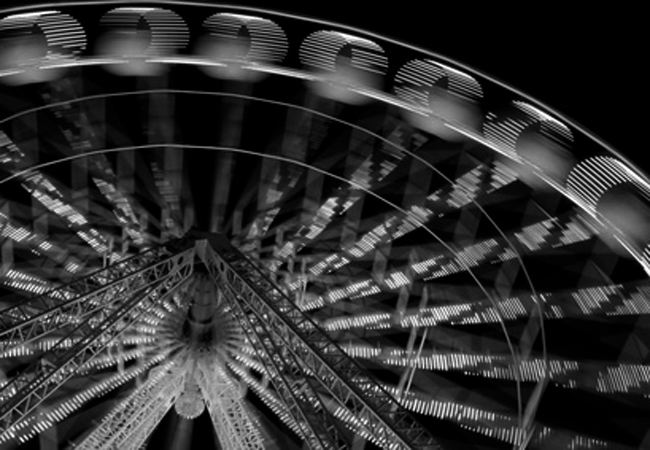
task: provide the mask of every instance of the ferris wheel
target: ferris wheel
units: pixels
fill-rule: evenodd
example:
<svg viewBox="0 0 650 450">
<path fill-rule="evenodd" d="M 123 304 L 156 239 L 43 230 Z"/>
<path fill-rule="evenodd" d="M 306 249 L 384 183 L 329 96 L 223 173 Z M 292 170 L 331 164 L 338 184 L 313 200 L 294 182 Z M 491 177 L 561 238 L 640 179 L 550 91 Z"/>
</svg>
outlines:
<svg viewBox="0 0 650 450">
<path fill-rule="evenodd" d="M 554 110 L 474 69 L 427 51 L 357 29 L 265 10 L 165 1 L 37 5 L 0 12 L 0 449 L 226 448 L 552 449 L 640 449 L 650 444 L 650 368 L 647 342 L 650 310 L 650 182 L 646 175 L 614 150 Z"/>
</svg>

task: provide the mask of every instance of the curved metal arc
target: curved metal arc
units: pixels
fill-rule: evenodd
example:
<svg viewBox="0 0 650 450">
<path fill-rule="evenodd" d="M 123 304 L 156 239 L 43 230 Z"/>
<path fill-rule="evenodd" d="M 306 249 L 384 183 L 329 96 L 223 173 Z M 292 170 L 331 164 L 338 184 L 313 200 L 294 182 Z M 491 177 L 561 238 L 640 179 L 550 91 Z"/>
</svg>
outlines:
<svg viewBox="0 0 650 450">
<path fill-rule="evenodd" d="M 180 4 L 202 6 L 214 6 L 195 2 L 175 2 L 164 1 L 160 2 L 150 2 L 156 4 L 160 3 L 167 4 Z M 541 305 L 538 301 L 538 306 L 540 314 L 540 320 L 543 320 L 543 313 Z M 224 5 L 224 7 L 230 7 L 234 9 L 250 9 L 237 6 Z M 80 5 L 91 4 L 91 2 L 75 2 L 71 4 Z M 282 15 L 298 19 L 300 17 L 283 14 L 277 14 L 278 15 Z M 542 333 L 544 336 L 544 328 L 542 322 Z M 394 42 L 399 45 L 404 45 L 403 43 Z M 341 25 L 337 24 L 331 24 L 336 26 L 341 27 Z M 328 22 L 322 21 L 317 21 L 320 23 L 326 23 Z M 371 35 L 371 33 L 364 32 L 364 34 Z M 255 11 L 258 11 L 258 9 L 249 8 Z M 380 36 L 376 36 L 382 39 L 387 40 Z M 493 79 L 491 80 L 497 83 L 499 82 Z M 459 65 L 456 62 L 452 61 L 454 64 Z M 271 11 L 264 11 L 275 14 Z M 127 1 L 118 3 L 128 3 Z M 543 337 L 544 343 L 545 347 L 545 341 Z M 350 28 L 349 26 L 344 28 Z M 419 51 L 427 52 L 423 50 Z M 510 89 L 514 91 L 511 87 Z"/>
<path fill-rule="evenodd" d="M 199 149 L 232 152 L 273 159 L 301 166 L 351 185 L 369 195 L 389 205 L 396 210 L 409 217 L 452 254 L 458 254 L 455 250 L 440 238 L 429 227 L 413 214 L 394 203 L 387 200 L 359 184 L 305 163 L 277 155 L 261 155 L 256 152 L 242 149 L 217 146 L 185 145 L 177 144 L 147 144 L 138 146 L 130 146 L 93 151 L 60 159 L 52 162 L 44 163 L 22 172 L 28 173 L 31 169 L 35 170 L 61 162 L 78 159 L 89 155 L 158 148 L 162 145 L 172 148 L 191 149 Z M 503 313 L 501 311 L 498 303 L 480 281 L 464 259 L 460 258 L 458 260 L 465 270 L 474 281 L 485 296 L 494 306 L 498 313 L 500 325 L 509 348 L 514 362 L 518 364 L 519 359 L 508 333 Z M 519 399 L 520 405 L 517 412 L 523 420 L 523 407 Z M 521 393 L 521 375 L 517 379 L 517 390 Z M 15 174 L 0 181 L 0 184 L 14 178 L 20 174 Z M 510 242 L 498 227 L 497 229 L 507 242 Z M 521 257 L 515 248 L 511 247 L 515 253 L 521 261 Z M 431 166 L 432 170 L 439 172 L 428 163 L 424 162 L 427 166 Z M 543 321 L 543 315 L 539 316 Z M 522 369 L 518 368 L 518 373 Z"/>
</svg>

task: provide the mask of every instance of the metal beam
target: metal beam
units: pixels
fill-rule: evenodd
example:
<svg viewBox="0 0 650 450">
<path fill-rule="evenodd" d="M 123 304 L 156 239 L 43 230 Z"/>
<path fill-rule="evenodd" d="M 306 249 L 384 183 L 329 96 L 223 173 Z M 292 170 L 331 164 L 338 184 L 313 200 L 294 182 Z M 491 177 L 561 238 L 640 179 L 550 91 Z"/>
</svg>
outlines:
<svg viewBox="0 0 650 450">
<path fill-rule="evenodd" d="M 211 417 L 223 450 L 261 450 L 265 448 L 259 429 L 247 413 L 241 391 L 234 383 L 233 379 L 225 373 L 223 364 L 216 358 L 216 354 L 210 357 L 202 358 L 199 364 L 196 378 Z"/>
<path fill-rule="evenodd" d="M 151 275 L 178 258 L 164 248 L 160 247 L 121 261 L 68 284 L 51 290 L 39 296 L 28 299 L 16 299 L 19 303 L 0 312 L 0 355 L 16 346 L 25 344 L 44 335 L 70 325 L 102 308 L 106 308 L 109 304 L 121 301 L 135 290 L 144 287 L 143 280 L 154 280 Z"/>
<path fill-rule="evenodd" d="M 367 427 L 368 434 L 383 447 L 391 449 L 440 449 L 436 440 L 402 408 L 400 404 L 377 383 L 367 375 L 355 361 L 351 358 L 254 265 L 221 235 L 209 235 L 204 249 L 199 248 L 198 255 L 202 257 L 218 284 L 231 293 L 226 298 L 234 296 L 233 306 L 246 313 L 246 319 L 264 325 L 269 334 L 265 337 L 284 345 L 267 348 L 268 358 L 274 361 L 283 361 L 288 350 L 300 359 L 300 364 L 311 373 L 310 379 L 315 380 Z"/>
<path fill-rule="evenodd" d="M 182 391 L 184 383 L 184 367 L 176 367 L 173 362 L 151 371 L 149 379 L 118 406 L 109 413 L 99 426 L 81 442 L 72 446 L 71 449 L 88 450 L 139 448 L 172 406 Z"/>
<path fill-rule="evenodd" d="M 154 270 L 147 272 L 147 279 L 141 284 L 145 286 L 134 292 L 121 304 L 113 310 L 104 311 L 100 309 L 70 332 L 68 336 L 63 337 L 48 353 L 49 358 L 41 358 L 22 373 L 5 384 L 0 391 L 0 443 L 11 439 L 14 433 L 13 428 L 18 426 L 40 404 L 70 379 L 81 367 L 100 353 L 113 340 L 138 320 L 167 294 L 171 293 L 188 279 L 193 272 L 194 252 L 191 248 L 166 259 L 163 265 L 153 264 Z M 82 336 L 75 344 L 68 348 L 64 343 L 69 336 Z"/>
<path fill-rule="evenodd" d="M 274 341 L 275 334 L 264 325 L 264 321 L 253 315 L 245 305 L 238 301 L 238 294 L 227 285 L 221 285 L 224 290 L 224 297 L 231 305 L 232 309 L 250 342 L 258 358 L 262 363 L 266 371 L 266 375 L 275 388 L 289 413 L 293 417 L 302 438 L 309 444 L 309 448 L 318 449 L 339 449 L 338 436 L 332 432 L 331 418 L 323 408 L 317 409 L 311 400 L 297 392 L 294 380 L 296 375 L 303 376 L 299 362 L 295 359 L 295 355 L 288 352 L 282 342 Z M 219 275 L 209 268 L 216 280 Z"/>
</svg>

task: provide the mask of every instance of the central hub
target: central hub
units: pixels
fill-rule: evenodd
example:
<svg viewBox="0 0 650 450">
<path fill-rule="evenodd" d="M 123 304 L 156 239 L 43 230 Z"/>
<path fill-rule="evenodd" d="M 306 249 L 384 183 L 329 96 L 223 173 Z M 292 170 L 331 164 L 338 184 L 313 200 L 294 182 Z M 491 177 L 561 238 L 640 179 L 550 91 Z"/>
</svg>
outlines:
<svg viewBox="0 0 650 450">
<path fill-rule="evenodd" d="M 189 302 L 189 306 L 186 319 L 183 325 L 183 336 L 192 347 L 212 347 L 217 344 L 218 336 L 215 328 L 218 322 L 219 296 L 217 288 L 214 282 L 209 278 L 207 274 L 196 272 L 187 293 Z"/>
<path fill-rule="evenodd" d="M 222 292 L 203 266 L 197 266 L 191 279 L 182 291 L 177 294 L 173 303 L 168 305 L 164 320 L 160 327 L 159 339 L 167 341 L 167 345 L 183 352 L 188 351 L 198 354 L 208 353 L 218 355 L 224 361 L 230 359 L 233 353 L 238 352 L 243 342 L 243 335 Z"/>
</svg>

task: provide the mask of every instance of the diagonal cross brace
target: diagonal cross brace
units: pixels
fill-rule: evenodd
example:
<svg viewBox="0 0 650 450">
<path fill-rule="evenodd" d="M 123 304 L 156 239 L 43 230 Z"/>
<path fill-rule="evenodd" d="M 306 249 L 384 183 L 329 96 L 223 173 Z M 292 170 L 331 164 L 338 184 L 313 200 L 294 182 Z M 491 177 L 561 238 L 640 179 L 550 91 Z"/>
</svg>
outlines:
<svg viewBox="0 0 650 450">
<path fill-rule="evenodd" d="M 143 280 L 152 279 L 150 275 L 169 262 L 174 256 L 165 255 L 164 247 L 148 251 L 112 265 L 85 277 L 36 297 L 22 301 L 18 304 L 0 311 L 0 355 L 5 354 L 13 348 L 24 345 L 52 332 L 65 328 L 69 328 L 71 324 L 77 323 L 101 309 L 116 307 L 112 304 L 121 302 L 135 290 L 143 286 Z"/>
<path fill-rule="evenodd" d="M 36 407 L 57 390 L 85 364 L 98 354 L 115 338 L 127 329 L 160 301 L 162 297 L 170 293 L 188 280 L 193 270 L 194 253 L 191 249 L 175 255 L 150 275 L 156 282 L 135 292 L 113 311 L 106 313 L 98 312 L 98 325 L 92 327 L 87 320 L 70 333 L 83 337 L 67 350 L 63 344 L 66 338 L 62 338 L 50 351 L 54 359 L 45 365 L 42 359 L 38 361 L 27 370 L 13 379 L 0 390 L 0 396 L 5 399 L 0 405 L 0 443 L 11 439 L 11 429 L 28 416 Z"/>
<path fill-rule="evenodd" d="M 161 367 L 161 372 L 155 376 L 151 370 L 148 380 L 110 413 L 94 431 L 81 442 L 72 446 L 73 449 L 82 450 L 93 450 L 115 448 L 123 448 L 134 440 L 135 435 L 140 436 L 144 433 L 138 431 L 157 425 L 182 391 L 184 379 L 182 371 L 171 362 Z M 144 442 L 144 438 L 136 440 Z M 144 434 L 145 439 L 149 434 Z"/>
<path fill-rule="evenodd" d="M 222 446 L 224 450 L 264 450 L 264 443 L 260 432 L 246 410 L 242 394 L 234 382 L 225 372 L 222 363 L 215 357 L 201 359 L 196 378 Z"/>
<path fill-rule="evenodd" d="M 257 356 L 264 365 L 268 378 L 274 386 L 289 413 L 293 418 L 303 439 L 309 444 L 310 448 L 331 450 L 339 448 L 337 436 L 332 434 L 328 425 L 332 418 L 325 415 L 326 411 L 317 409 L 308 399 L 296 392 L 285 374 L 289 375 L 299 369 L 295 360 L 290 365 L 290 356 L 282 352 L 282 342 L 278 343 L 274 336 L 259 318 L 246 308 L 246 303 L 238 301 L 238 294 L 229 284 L 221 284 L 224 293 L 224 297 L 230 304 Z M 214 267 L 207 267 L 217 281 L 220 273 L 214 271 Z"/>
<path fill-rule="evenodd" d="M 345 405 L 353 415 L 364 420 L 370 433 L 381 446 L 391 449 L 440 449 L 438 442 L 399 405 L 397 401 L 365 373 L 355 361 L 351 358 L 287 297 L 252 263 L 220 235 L 209 235 L 205 247 L 201 250 L 202 242 L 197 243 L 198 253 L 204 260 L 210 271 L 217 276 L 221 286 L 226 286 L 236 294 L 240 304 L 266 321 L 268 327 L 302 358 L 301 362 L 313 373 L 322 385 L 340 404 Z"/>
</svg>

